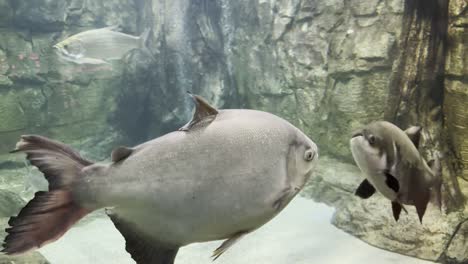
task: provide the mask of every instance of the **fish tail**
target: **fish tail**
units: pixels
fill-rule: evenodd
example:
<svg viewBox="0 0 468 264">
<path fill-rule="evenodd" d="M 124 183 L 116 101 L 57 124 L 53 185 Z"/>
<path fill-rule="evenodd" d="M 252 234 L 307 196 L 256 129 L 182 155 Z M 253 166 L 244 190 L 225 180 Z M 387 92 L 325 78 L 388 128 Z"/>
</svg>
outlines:
<svg viewBox="0 0 468 264">
<path fill-rule="evenodd" d="M 80 155 L 65 144 L 35 135 L 27 135 L 22 137 L 12 152 L 25 152 L 30 163 L 35 166 L 42 172 L 49 183 L 49 191 L 42 191 L 36 192 L 34 197 L 20 212 L 16 217 L 11 217 L 8 223 L 11 226 L 5 230 L 8 233 L 4 241 L 2 252 L 10 255 L 21 254 L 33 249 L 39 248 L 46 244 L 54 241 L 60 238 L 75 223 L 91 211 L 79 205 L 74 199 L 71 189 L 74 182 L 81 177 L 81 173 L 83 168 L 93 163 L 84 159 Z"/>
<path fill-rule="evenodd" d="M 140 36 L 139 39 L 139 48 L 150 54 L 151 54 L 149 47 L 147 45 L 148 40 L 151 30 L 151 28 L 146 28 Z"/>
</svg>

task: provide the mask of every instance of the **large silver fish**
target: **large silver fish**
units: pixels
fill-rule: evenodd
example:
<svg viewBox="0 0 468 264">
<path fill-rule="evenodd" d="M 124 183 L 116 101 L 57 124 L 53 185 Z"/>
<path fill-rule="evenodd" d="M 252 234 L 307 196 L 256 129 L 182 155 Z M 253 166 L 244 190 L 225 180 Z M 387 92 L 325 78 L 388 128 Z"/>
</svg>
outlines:
<svg viewBox="0 0 468 264">
<path fill-rule="evenodd" d="M 117 27 L 107 27 L 105 28 L 95 29 L 82 32 L 72 36 L 64 40 L 53 46 L 61 58 L 79 64 L 106 64 L 108 60 L 113 60 L 122 58 L 127 53 L 131 50 L 139 48 L 147 51 L 146 44 L 149 33 L 149 29 L 146 29 L 139 37 L 130 35 L 115 31 Z"/>
<path fill-rule="evenodd" d="M 250 110 L 217 110 L 200 97 L 193 96 L 196 106 L 192 120 L 181 129 L 132 148 L 120 147 L 112 151 L 112 164 L 95 164 L 85 159 L 66 145 L 40 136 L 22 136 L 13 152 L 25 152 L 29 161 L 41 171 L 49 182 L 49 192 L 36 192 L 34 198 L 21 210 L 18 216 L 10 219 L 3 251 L 9 254 L 19 254 L 42 246 L 59 238 L 76 222 L 87 214 L 99 208 L 112 208 L 108 215 L 126 240 L 126 249 L 139 264 L 172 264 L 180 247 L 191 243 L 223 239 L 227 239 L 213 254 L 214 259 L 218 257 L 243 236 L 265 224 L 280 212 L 303 187 L 311 175 L 318 156 L 317 145 L 297 128 L 281 118 L 265 112 Z"/>
<path fill-rule="evenodd" d="M 377 121 L 368 125 L 354 134 L 350 141 L 351 149 L 354 159 L 366 178 L 357 189 L 355 194 L 365 199 L 373 195 L 376 190 L 392 202 L 392 210 L 394 218 L 397 222 L 402 209 L 406 211 L 402 204 L 414 205 L 421 223 L 428 204 L 431 198 L 440 209 L 441 203 L 441 186 L 442 182 L 440 161 L 438 155 L 430 162 L 431 166 L 427 164 L 418 151 L 421 127 L 413 126 L 404 131 L 393 124 L 385 121 Z"/>
</svg>

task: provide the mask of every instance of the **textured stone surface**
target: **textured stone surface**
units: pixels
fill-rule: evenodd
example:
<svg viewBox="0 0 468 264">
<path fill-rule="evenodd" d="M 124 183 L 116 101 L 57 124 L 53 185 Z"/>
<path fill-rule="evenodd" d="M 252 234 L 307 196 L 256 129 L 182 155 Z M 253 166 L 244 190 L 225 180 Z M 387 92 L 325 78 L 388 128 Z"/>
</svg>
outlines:
<svg viewBox="0 0 468 264">
<path fill-rule="evenodd" d="M 37 0 L 35 1 L 18 1 L 14 6 L 15 13 L 14 18 L 15 24 L 23 28 L 31 29 L 37 31 L 45 31 L 49 32 L 58 30 L 64 27 L 65 23 L 65 13 L 67 6 L 67 1 L 45 0 Z"/>
<path fill-rule="evenodd" d="M 12 6 L 13 1 L 0 0 L 0 121 L 0 168 L 8 169 L 9 190 L 27 199 L 24 182 L 13 181 L 13 175 L 25 175 L 28 188 L 45 187 L 36 172 L 10 171 L 16 167 L 22 168 L 23 157 L 2 154 L 11 149 L 21 133 L 40 133 L 72 144 L 90 158 L 101 160 L 107 157 L 111 148 L 117 144 L 133 145 L 179 127 L 188 120 L 193 105 L 185 94 L 187 90 L 201 94 L 218 107 L 231 108 L 251 108 L 269 111 L 287 119 L 305 131 L 320 146 L 321 158 L 327 154 L 340 160 L 323 158 L 318 177 L 311 181 L 306 191 L 315 199 L 326 202 L 338 208 L 333 224 L 374 245 L 401 253 L 434 260 L 462 262 L 466 259 L 463 218 L 465 214 L 457 210 L 444 215 L 431 207 L 421 227 L 413 210 L 396 225 L 391 216 L 388 202 L 379 196 L 363 202 L 351 195 L 361 180 L 355 167 L 338 161 L 352 161 L 347 140 L 353 130 L 373 120 L 382 119 L 388 106 L 390 78 L 400 46 L 404 0 L 292 0 L 251 1 L 205 0 L 122 0 L 102 1 L 80 0 L 61 1 L 55 0 L 20 1 Z M 454 155 L 447 162 L 454 160 L 460 175 L 466 175 L 466 103 L 467 99 L 466 32 L 466 0 L 451 0 L 449 36 L 453 42 L 448 51 L 443 112 L 449 145 L 445 147 Z M 151 55 L 135 50 L 110 66 L 80 66 L 58 61 L 51 48 L 56 42 L 80 31 L 117 24 L 124 32 L 137 35 L 147 28 L 153 29 L 148 43 Z M 467 177 L 450 178 L 455 174 L 446 173 L 446 187 L 457 188 L 464 194 L 468 193 Z M 430 128 L 424 138 L 434 134 Z M 425 156 L 433 150 L 424 149 Z"/>
<path fill-rule="evenodd" d="M 468 2 L 460 0 L 454 0 L 450 2 L 449 11 L 450 15 L 448 34 L 452 42 L 448 49 L 446 65 L 445 94 L 444 101 L 444 109 L 446 129 L 449 136 L 450 145 L 455 152 L 453 154 L 456 164 L 454 168 L 459 178 L 458 182 L 464 194 L 468 194 L 468 109 L 467 105 L 468 99 L 468 44 L 468 19 L 466 15 L 468 11 Z"/>
</svg>

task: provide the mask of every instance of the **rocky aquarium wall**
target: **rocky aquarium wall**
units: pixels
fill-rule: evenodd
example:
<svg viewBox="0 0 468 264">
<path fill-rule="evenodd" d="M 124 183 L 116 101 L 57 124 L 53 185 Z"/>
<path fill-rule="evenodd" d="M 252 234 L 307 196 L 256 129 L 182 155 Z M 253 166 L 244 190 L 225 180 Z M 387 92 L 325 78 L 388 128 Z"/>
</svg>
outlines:
<svg viewBox="0 0 468 264">
<path fill-rule="evenodd" d="M 337 208 L 332 224 L 375 246 L 404 254 L 445 263 L 468 263 L 468 212 L 465 201 L 468 194 L 468 71 L 467 63 L 468 23 L 468 3 L 464 0 L 323 0 L 108 0 L 104 1 L 82 0 L 0 0 L 0 215 L 2 224 L 23 205 L 35 189 L 45 187 L 36 172 L 25 166 L 22 157 L 7 154 L 21 134 L 37 133 L 61 140 L 79 149 L 90 159 L 102 160 L 107 158 L 113 146 L 138 143 L 179 127 L 189 119 L 192 106 L 185 93 L 191 91 L 202 95 L 221 108 L 248 108 L 264 110 L 280 115 L 299 127 L 318 143 L 321 153 L 321 167 L 303 194 Z M 359 172 L 352 164 L 348 141 L 352 131 L 371 121 L 385 119 L 402 126 L 419 125 L 424 127 L 421 151 L 428 160 L 436 150 L 442 152 L 444 168 L 443 213 L 429 207 L 424 224 L 420 225 L 413 211 L 395 224 L 387 200 L 377 197 L 363 201 L 352 195 L 360 180 Z M 146 28 L 152 29 L 148 43 L 152 57 L 138 50 L 131 51 L 122 61 L 103 66 L 73 65 L 59 61 L 52 49 L 52 45 L 73 34 L 89 29 L 117 25 L 123 32 L 138 36 Z M 15 263 L 45 262 L 38 253 L 15 259 Z"/>
</svg>

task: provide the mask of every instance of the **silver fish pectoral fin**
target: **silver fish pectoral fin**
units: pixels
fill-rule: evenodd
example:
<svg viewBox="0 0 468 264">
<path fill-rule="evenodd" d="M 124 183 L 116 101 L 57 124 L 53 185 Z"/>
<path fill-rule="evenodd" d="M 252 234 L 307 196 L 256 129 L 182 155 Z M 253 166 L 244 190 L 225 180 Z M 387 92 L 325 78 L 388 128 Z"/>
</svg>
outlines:
<svg viewBox="0 0 468 264">
<path fill-rule="evenodd" d="M 225 252 L 233 245 L 238 241 L 244 236 L 250 232 L 251 231 L 242 231 L 244 232 L 239 232 L 235 234 L 228 239 L 223 242 L 220 247 L 219 247 L 215 250 L 214 251 L 212 255 L 213 261 L 214 261 L 218 258 Z"/>
<path fill-rule="evenodd" d="M 273 207 L 277 213 L 278 212 L 281 211 L 291 200 L 297 193 L 300 189 L 301 188 L 295 188 L 287 186 L 283 191 L 282 190 L 278 198 L 274 201 L 273 206 Z"/>
<path fill-rule="evenodd" d="M 188 131 L 193 127 L 198 124 L 208 124 L 212 122 L 215 118 L 218 113 L 218 110 L 214 107 L 209 104 L 205 99 L 200 96 L 192 94 L 193 93 L 188 92 L 189 95 L 193 100 L 195 104 L 195 111 L 194 111 L 192 119 L 185 125 L 181 128 L 180 127 L 179 131 Z"/>
<path fill-rule="evenodd" d="M 118 216 L 106 210 L 106 212 L 116 227 L 126 240 L 126 249 L 137 264 L 173 264 L 179 248 L 178 246 L 171 246 L 163 245 L 151 238 L 135 229 L 132 225 L 119 218 Z"/>
</svg>

